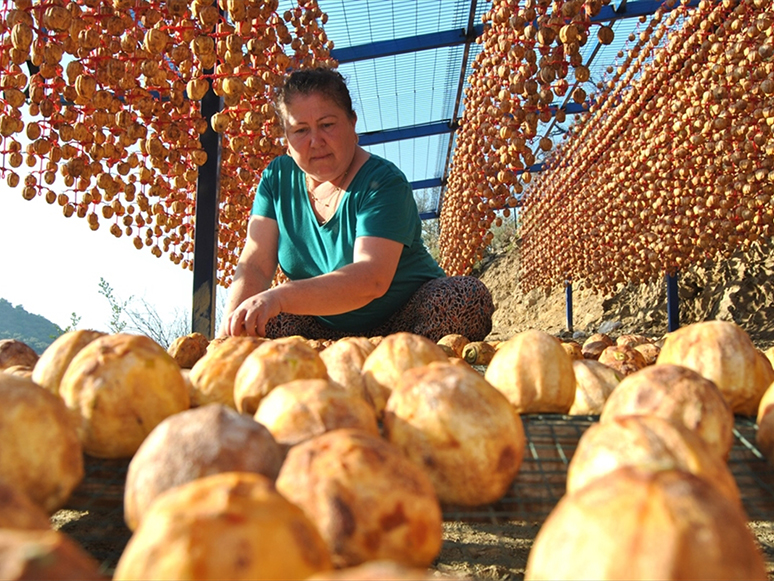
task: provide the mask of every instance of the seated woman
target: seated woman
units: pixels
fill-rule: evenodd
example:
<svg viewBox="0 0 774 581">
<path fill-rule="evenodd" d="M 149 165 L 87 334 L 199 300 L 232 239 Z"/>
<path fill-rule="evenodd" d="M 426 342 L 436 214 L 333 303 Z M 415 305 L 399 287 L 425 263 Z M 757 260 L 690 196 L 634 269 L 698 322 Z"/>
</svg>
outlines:
<svg viewBox="0 0 774 581">
<path fill-rule="evenodd" d="M 277 337 L 299 335 L 309 339 L 336 339 L 346 336 L 380 336 L 406 330 L 436 340 L 449 333 L 460 333 L 472 340 L 482 340 L 490 331 L 494 307 L 490 293 L 477 278 L 466 276 L 447 277 L 421 242 L 421 224 L 412 190 L 404 174 L 393 164 L 360 148 L 355 128 L 357 118 L 344 78 L 334 69 L 319 68 L 292 72 L 277 93 L 275 105 L 283 125 L 288 154 L 275 158 L 263 172 L 254 200 L 245 247 L 239 258 L 220 334 Z M 271 287 L 278 265 L 290 281 Z"/>
</svg>

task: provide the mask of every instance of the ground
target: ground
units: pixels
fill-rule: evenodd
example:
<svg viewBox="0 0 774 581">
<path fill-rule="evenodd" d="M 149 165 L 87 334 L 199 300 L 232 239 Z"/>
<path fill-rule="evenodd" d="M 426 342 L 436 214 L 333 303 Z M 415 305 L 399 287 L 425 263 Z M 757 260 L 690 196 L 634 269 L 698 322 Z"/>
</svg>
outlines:
<svg viewBox="0 0 774 581">
<path fill-rule="evenodd" d="M 745 329 L 759 348 L 765 349 L 774 344 L 774 258 L 773 245 L 755 245 L 748 253 L 738 253 L 727 259 L 695 266 L 677 274 L 681 325 L 704 320 L 733 320 Z M 479 276 L 491 291 L 496 308 L 490 339 L 505 339 L 520 331 L 533 328 L 559 335 L 568 334 L 564 288 L 558 288 L 547 294 L 538 290 L 524 294 L 518 283 L 519 260 L 518 243 L 510 251 L 487 258 Z M 602 329 L 615 328 L 611 334 L 638 333 L 659 337 L 667 332 L 667 303 L 665 278 L 646 284 L 628 286 L 614 295 L 605 297 L 586 291 L 572 292 L 573 331 L 581 335 L 589 335 Z"/>
<path fill-rule="evenodd" d="M 444 544 L 435 569 L 445 575 L 481 580 L 506 580 L 523 578 L 525 568 L 530 548 L 540 524 L 524 522 L 487 523 L 454 521 L 444 523 Z"/>
<path fill-rule="evenodd" d="M 466 579 L 481 581 L 507 581 L 523 579 L 525 566 L 533 540 L 539 529 L 539 525 L 535 523 L 517 522 L 509 522 L 497 524 L 479 523 L 453 522 L 444 524 L 444 542 L 442 551 L 434 568 L 441 574 Z M 760 543 L 767 561 L 767 568 L 769 579 L 774 579 L 774 567 L 772 563 L 772 541 L 774 534 L 771 522 L 753 522 L 750 526 Z"/>
</svg>

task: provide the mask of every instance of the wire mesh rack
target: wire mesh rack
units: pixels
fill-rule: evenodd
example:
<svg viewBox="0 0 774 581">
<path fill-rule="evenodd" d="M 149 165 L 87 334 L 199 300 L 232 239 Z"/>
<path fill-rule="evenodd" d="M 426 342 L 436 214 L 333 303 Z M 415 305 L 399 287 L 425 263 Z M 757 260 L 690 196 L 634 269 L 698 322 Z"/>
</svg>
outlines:
<svg viewBox="0 0 774 581">
<path fill-rule="evenodd" d="M 526 439 L 525 456 L 518 475 L 506 495 L 497 502 L 477 507 L 443 506 L 443 513 L 445 521 L 489 522 L 493 523 L 519 521 L 541 524 L 565 492 L 567 468 L 581 436 L 588 427 L 599 419 L 595 416 L 535 415 L 522 415 Z M 124 521 L 123 494 L 129 460 L 104 460 L 87 457 L 85 477 L 64 508 L 52 517 L 56 528 L 70 536 L 101 563 L 105 572 L 113 570 L 131 534 Z M 756 424 L 752 418 L 736 417 L 734 443 L 727 463 L 737 482 L 745 508 L 751 521 L 774 522 L 774 469 L 755 445 Z"/>
<path fill-rule="evenodd" d="M 444 516 L 447 520 L 503 521 L 516 520 L 543 522 L 565 492 L 567 468 L 582 434 L 589 426 L 598 421 L 598 416 L 534 415 L 522 416 L 527 441 L 524 460 L 516 479 L 505 496 L 495 503 L 473 508 L 445 507 Z M 752 418 L 737 417 L 735 421 L 734 442 L 728 461 L 729 467 L 737 482 L 744 505 L 750 519 L 756 521 L 774 521 L 774 468 L 755 445 L 756 424 Z"/>
<path fill-rule="evenodd" d="M 104 572 L 110 573 L 114 570 L 119 558 L 131 536 L 131 532 L 124 522 L 123 497 L 129 459 L 111 460 L 93 458 L 86 455 L 84 478 L 68 500 L 66 506 L 51 517 L 53 526 L 73 539 L 100 563 Z"/>
<path fill-rule="evenodd" d="M 565 492 L 567 466 L 582 434 L 597 418 L 589 416 L 540 415 L 522 415 L 526 441 L 525 455 L 517 477 L 505 496 L 495 503 L 474 507 L 444 506 L 444 516 L 445 520 L 485 520 L 495 522 L 503 520 L 543 521 Z"/>
</svg>

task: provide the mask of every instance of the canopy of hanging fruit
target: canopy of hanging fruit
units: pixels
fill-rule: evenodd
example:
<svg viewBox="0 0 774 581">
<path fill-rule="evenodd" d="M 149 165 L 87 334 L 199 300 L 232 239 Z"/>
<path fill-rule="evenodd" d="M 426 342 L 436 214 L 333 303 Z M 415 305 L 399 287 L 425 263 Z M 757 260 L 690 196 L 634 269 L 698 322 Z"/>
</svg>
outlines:
<svg viewBox="0 0 774 581">
<path fill-rule="evenodd" d="M 271 101 L 273 89 L 289 70 L 304 66 L 334 65 L 329 56 L 332 45 L 322 28 L 327 19 L 314 0 L 300 0 L 294 9 L 278 14 L 278 0 L 93 0 L 33 2 L 29 0 L 2 0 L 0 8 L 0 174 L 9 186 L 21 188 L 22 197 L 60 205 L 64 216 L 85 218 L 93 231 L 104 225 L 117 237 L 127 236 L 138 249 L 147 248 L 158 258 L 165 252 L 174 263 L 191 270 L 198 170 L 208 158 L 199 138 L 207 129 L 208 120 L 202 114 L 201 100 L 211 87 L 223 104 L 208 123 L 221 137 L 220 200 L 218 242 L 218 282 L 229 285 L 245 235 L 252 194 L 263 169 L 283 148 Z"/>
<path fill-rule="evenodd" d="M 580 281 L 582 286 L 607 294 L 624 284 L 648 281 L 694 263 L 721 258 L 774 233 L 774 136 L 774 8 L 769 0 L 703 0 L 694 8 L 679 6 L 667 15 L 660 9 L 635 41 L 580 123 L 576 125 L 524 198 L 522 283 L 527 289 Z"/>
<path fill-rule="evenodd" d="M 607 66 L 608 79 L 598 82 L 590 96 L 581 86 L 590 76 L 577 51 L 596 32 L 596 43 L 611 43 L 614 34 L 606 25 L 591 21 L 605 1 L 496 1 L 485 19 L 490 23 L 480 41 L 485 45 L 474 65 L 441 214 L 442 264 L 449 273 L 468 273 L 491 239 L 490 226 L 519 207 L 521 246 L 520 282 L 524 291 L 573 283 L 607 294 L 622 284 L 648 281 L 695 262 L 721 257 L 774 233 L 774 136 L 774 9 L 768 0 L 666 1 L 628 41 L 618 66 Z M 550 120 L 553 98 L 569 92 L 573 101 L 589 105 L 556 148 L 548 137 L 538 138 L 538 122 Z M 549 152 L 543 171 L 534 175 L 526 171 L 541 152 Z"/>
</svg>

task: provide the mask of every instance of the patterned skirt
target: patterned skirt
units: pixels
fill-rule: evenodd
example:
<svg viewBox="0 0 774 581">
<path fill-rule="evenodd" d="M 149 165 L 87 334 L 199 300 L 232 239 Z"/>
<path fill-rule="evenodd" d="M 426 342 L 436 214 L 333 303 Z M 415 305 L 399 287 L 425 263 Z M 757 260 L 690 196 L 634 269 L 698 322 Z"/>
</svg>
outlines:
<svg viewBox="0 0 774 581">
<path fill-rule="evenodd" d="M 383 336 L 399 332 L 409 332 L 424 336 L 436 342 L 445 335 L 455 333 L 463 335 L 472 341 L 481 341 L 490 333 L 492 326 L 492 316 L 495 309 L 490 292 L 480 280 L 471 276 L 454 276 L 434 279 L 422 285 L 402 308 L 383 324 L 366 332 L 349 332 L 328 328 L 313 316 L 282 313 L 268 321 L 266 327 L 266 337 L 271 338 L 299 335 L 309 339 L 329 339 L 334 340 L 353 335 L 366 337 Z"/>
</svg>

